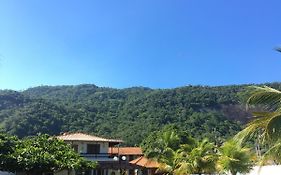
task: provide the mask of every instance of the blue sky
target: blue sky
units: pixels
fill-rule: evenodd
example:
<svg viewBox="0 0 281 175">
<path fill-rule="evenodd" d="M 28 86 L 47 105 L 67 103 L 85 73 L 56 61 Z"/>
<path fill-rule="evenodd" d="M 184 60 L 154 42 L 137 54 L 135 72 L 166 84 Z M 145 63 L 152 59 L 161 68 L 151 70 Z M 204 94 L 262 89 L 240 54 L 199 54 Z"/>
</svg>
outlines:
<svg viewBox="0 0 281 175">
<path fill-rule="evenodd" d="M 91 83 L 101 86 L 120 88 L 136 86 L 144 86 L 154 88 L 170 88 L 187 85 L 222 85 L 281 81 L 281 54 L 272 49 L 281 44 L 281 25 L 280 0 L 228 0 L 122 0 L 59 0 L 0 0 L 0 89 L 10 89 L 21 90 L 40 85 L 61 85 Z"/>
</svg>

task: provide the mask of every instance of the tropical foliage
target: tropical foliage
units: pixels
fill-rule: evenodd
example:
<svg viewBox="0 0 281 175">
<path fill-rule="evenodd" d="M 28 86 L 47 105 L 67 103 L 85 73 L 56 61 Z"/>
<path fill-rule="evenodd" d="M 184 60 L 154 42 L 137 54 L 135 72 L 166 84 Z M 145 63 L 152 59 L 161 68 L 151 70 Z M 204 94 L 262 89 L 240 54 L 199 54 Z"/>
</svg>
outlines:
<svg viewBox="0 0 281 175">
<path fill-rule="evenodd" d="M 247 173 L 250 171 L 254 164 L 254 159 L 255 161 L 254 155 L 249 148 L 243 147 L 237 142 L 233 140 L 232 140 L 225 142 L 219 149 L 219 158 L 217 163 L 217 167 L 220 172 L 223 173 L 229 173 L 229 171 L 232 175 L 236 175 L 238 173 Z"/>
<path fill-rule="evenodd" d="M 137 145 L 152 132 L 160 129 L 169 124 L 175 124 L 182 130 L 189 130 L 193 137 L 202 139 L 207 137 L 212 141 L 218 140 L 221 142 L 240 131 L 242 124 L 236 121 L 245 122 L 249 114 L 245 111 L 244 106 L 240 104 L 240 97 L 239 93 L 244 91 L 246 86 L 223 86 L 219 87 L 197 86 L 189 86 L 171 89 L 152 89 L 140 87 L 122 89 L 104 88 L 93 85 L 80 85 L 76 86 L 44 86 L 32 88 L 21 92 L 11 91 L 0 91 L 0 127 L 4 131 L 19 136 L 20 138 L 31 135 L 36 135 L 38 132 L 53 135 L 68 131 L 84 131 L 96 135 L 123 139 L 129 145 Z M 278 86 L 278 84 L 270 84 L 273 86 Z"/>
<path fill-rule="evenodd" d="M 262 160 L 262 163 L 265 163 L 269 159 L 273 160 L 277 162 L 281 162 L 277 155 L 281 153 L 277 151 L 280 150 L 280 146 L 281 140 L 280 142 L 281 126 L 281 91 L 265 86 L 263 87 L 253 87 L 254 89 L 247 102 L 249 108 L 254 107 L 256 111 L 252 114 L 256 117 L 252 121 L 247 124 L 247 127 L 237 134 L 235 138 L 240 141 L 240 142 L 244 140 L 248 140 L 252 138 L 260 140 L 261 143 L 268 146 L 269 148 L 268 152 L 265 155 Z"/>
<path fill-rule="evenodd" d="M 158 160 L 163 158 L 166 159 L 167 155 L 171 155 L 179 149 L 180 149 L 181 145 L 186 144 L 192 145 L 195 143 L 195 139 L 191 138 L 187 133 L 187 132 L 182 131 L 174 125 L 168 125 L 159 131 L 153 132 L 146 138 L 145 138 L 141 144 L 142 149 L 146 157 L 151 158 L 157 158 Z"/>
<path fill-rule="evenodd" d="M 1 162 L 0 169 L 7 171 L 14 172 L 16 171 L 25 172 L 30 175 L 40 175 L 47 172 L 55 172 L 59 170 L 68 169 L 80 169 L 95 168 L 96 164 L 94 162 L 88 161 L 81 157 L 68 145 L 62 141 L 50 136 L 46 135 L 41 135 L 27 138 L 20 140 L 13 136 L 10 136 L 3 134 L 0 135 L 1 151 Z"/>
<path fill-rule="evenodd" d="M 258 133 L 262 137 L 262 141 L 269 142 L 276 141 L 276 139 L 279 139 L 280 134 L 281 130 L 277 129 L 281 127 L 281 92 L 275 89 L 266 86 L 264 87 L 257 87 L 255 86 L 253 91 L 251 95 L 247 101 L 247 104 L 248 108 L 255 107 L 257 107 L 254 109 L 259 111 L 254 111 L 253 114 L 255 117 L 242 132 L 239 133 L 239 137 L 243 139 L 247 137 L 252 136 Z"/>
<path fill-rule="evenodd" d="M 143 141 L 142 146 L 144 152 L 147 157 L 157 160 L 160 164 L 159 171 L 170 175 L 195 174 L 211 174 L 220 172 L 221 173 L 230 173 L 234 175 L 238 173 L 245 173 L 250 171 L 255 162 L 255 156 L 249 148 L 243 147 L 237 142 L 232 140 L 227 141 L 219 147 L 207 139 L 208 138 L 198 140 L 191 137 L 186 133 L 173 126 L 167 126 L 163 130 L 153 133 Z"/>
<path fill-rule="evenodd" d="M 15 158 L 14 158 L 12 154 L 14 153 L 16 145 L 18 144 L 18 140 L 17 137 L 4 134 L 5 133 L 0 133 L 0 170 L 4 171 L 9 170 L 10 170 L 16 167 L 17 163 Z"/>
<path fill-rule="evenodd" d="M 216 167 L 217 155 L 215 152 L 215 145 L 212 143 L 207 139 L 203 139 L 202 141 L 197 141 L 195 145 L 191 145 L 191 148 L 185 149 L 185 145 L 182 146 L 182 149 L 178 150 L 180 155 L 178 159 L 178 167 L 176 171 L 176 172 L 180 174 L 211 174 L 215 172 L 216 172 Z"/>
<path fill-rule="evenodd" d="M 185 132 L 181 132 L 173 128 L 168 127 L 163 130 L 157 133 L 153 133 L 157 136 L 147 138 L 149 140 L 154 137 L 154 142 L 146 141 L 146 139 L 143 143 L 143 149 L 146 155 L 150 158 L 156 159 L 161 165 L 158 171 L 165 172 L 168 174 L 193 174 L 212 173 L 216 171 L 216 164 L 217 156 L 215 152 L 215 148 L 214 144 L 208 141 L 208 139 L 203 139 L 201 142 L 188 136 Z M 179 135 L 175 134 L 179 132 Z"/>
</svg>

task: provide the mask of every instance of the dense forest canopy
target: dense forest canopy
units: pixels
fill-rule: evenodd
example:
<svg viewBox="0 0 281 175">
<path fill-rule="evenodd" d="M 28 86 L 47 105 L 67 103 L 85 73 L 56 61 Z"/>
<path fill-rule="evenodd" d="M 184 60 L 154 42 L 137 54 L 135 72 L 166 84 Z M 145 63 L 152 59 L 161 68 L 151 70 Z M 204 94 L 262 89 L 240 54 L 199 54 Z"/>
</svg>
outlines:
<svg viewBox="0 0 281 175">
<path fill-rule="evenodd" d="M 0 127 L 3 131 L 23 137 L 31 135 L 35 135 L 39 132 L 54 135 L 67 131 L 83 131 L 100 136 L 119 138 L 124 139 L 127 145 L 137 145 L 152 132 L 160 129 L 167 125 L 175 125 L 181 129 L 190 132 L 191 136 L 202 138 L 203 137 L 208 137 L 212 140 L 219 138 L 223 140 L 241 130 L 242 124 L 248 120 L 249 114 L 245 109 L 245 105 L 240 101 L 243 101 L 243 93 L 248 85 L 216 86 L 218 87 L 200 86 L 188 86 L 171 89 L 153 89 L 141 87 L 137 87 L 122 89 L 106 88 L 88 84 L 83 85 L 69 86 L 42 86 L 28 89 L 20 92 L 8 90 L 0 91 Z M 280 89 L 281 83 L 266 84 L 275 88 Z"/>
</svg>

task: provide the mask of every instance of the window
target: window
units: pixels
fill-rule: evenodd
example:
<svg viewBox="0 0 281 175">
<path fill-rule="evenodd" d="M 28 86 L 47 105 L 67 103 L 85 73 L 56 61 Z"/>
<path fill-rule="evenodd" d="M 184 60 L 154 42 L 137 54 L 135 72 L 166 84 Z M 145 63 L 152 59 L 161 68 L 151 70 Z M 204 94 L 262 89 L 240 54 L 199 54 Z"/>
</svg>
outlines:
<svg viewBox="0 0 281 175">
<path fill-rule="evenodd" d="M 87 144 L 87 153 L 90 154 L 99 154 L 100 152 L 100 145 L 98 144 Z"/>
<path fill-rule="evenodd" d="M 78 152 L 78 145 L 74 144 L 73 146 L 72 144 L 72 148 L 73 148 L 75 152 Z"/>
</svg>

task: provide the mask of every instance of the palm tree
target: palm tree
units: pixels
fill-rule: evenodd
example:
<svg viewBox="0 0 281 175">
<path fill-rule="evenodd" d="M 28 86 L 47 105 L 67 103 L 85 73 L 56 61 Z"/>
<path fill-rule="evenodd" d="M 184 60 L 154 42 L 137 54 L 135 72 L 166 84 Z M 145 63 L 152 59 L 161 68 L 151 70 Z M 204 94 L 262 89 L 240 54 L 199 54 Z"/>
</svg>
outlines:
<svg viewBox="0 0 281 175">
<path fill-rule="evenodd" d="M 173 152 L 172 156 L 168 157 L 165 157 L 169 160 L 163 161 L 162 159 L 162 162 L 167 162 L 162 164 L 159 169 L 162 171 L 167 172 L 167 174 L 181 175 L 188 174 L 210 174 L 216 171 L 216 164 L 217 156 L 215 152 L 214 153 L 215 148 L 214 144 L 209 142 L 208 139 L 203 139 L 202 141 L 198 141 L 193 145 L 182 145 L 180 149 L 174 152 Z M 166 164 L 169 162 L 171 164 Z"/>
<path fill-rule="evenodd" d="M 255 117 L 247 126 L 246 128 L 239 133 L 236 137 L 236 138 L 240 138 L 240 140 L 242 140 L 255 135 L 258 133 L 261 137 L 263 142 L 272 142 L 276 141 L 276 140 L 280 134 L 281 128 L 281 92 L 275 89 L 266 86 L 262 87 L 258 87 L 254 86 L 254 90 L 250 97 L 248 98 L 247 103 L 247 108 L 248 108 L 252 106 L 257 106 L 261 108 L 263 112 L 252 112 Z"/>
<path fill-rule="evenodd" d="M 277 148 L 280 142 L 281 128 L 281 91 L 266 86 L 262 87 L 258 87 L 254 86 L 254 89 L 251 94 L 247 101 L 247 108 L 254 106 L 260 108 L 262 112 L 253 112 L 254 118 L 251 122 L 249 122 L 245 129 L 244 129 L 235 136 L 235 140 L 239 141 L 240 143 L 245 140 L 249 139 L 253 137 L 257 137 L 260 138 L 262 143 L 270 146 L 271 147 Z M 274 150 L 270 150 L 272 151 L 266 153 L 267 158 L 274 154 L 269 154 Z"/>
<path fill-rule="evenodd" d="M 150 158 L 155 158 L 153 159 L 161 160 L 163 156 L 165 160 L 165 157 L 170 156 L 172 151 L 175 151 L 180 148 L 180 139 L 176 132 L 172 130 L 161 132 L 158 138 L 154 138 L 153 143 L 151 146 L 151 147 L 146 148 L 145 153 L 146 156 Z"/>
<path fill-rule="evenodd" d="M 170 131 L 163 132 L 159 140 L 159 142 L 163 145 L 165 146 L 163 147 L 168 147 L 174 150 L 177 150 L 179 147 L 180 143 L 180 139 L 178 135 L 175 131 L 172 130 L 168 130 Z"/>
<path fill-rule="evenodd" d="M 174 175 L 176 170 L 178 166 L 178 161 L 180 156 L 181 156 L 179 152 L 171 149 L 167 149 L 166 151 L 166 155 L 161 157 L 162 158 L 158 158 L 157 161 L 160 162 L 160 166 L 159 166 L 158 170 L 166 175 Z"/>
<path fill-rule="evenodd" d="M 189 167 L 188 172 L 187 170 L 188 173 L 197 174 L 210 174 L 216 171 L 216 167 L 217 155 L 215 152 L 215 145 L 212 143 L 207 139 L 203 139 L 202 141 L 197 142 L 197 143 L 193 149 L 189 152 L 186 152 L 186 158 L 187 158 L 186 162 L 184 166 Z"/>
<path fill-rule="evenodd" d="M 222 173 L 226 173 L 230 172 L 232 175 L 236 175 L 238 173 L 247 173 L 250 171 L 253 166 L 253 160 L 252 162 L 253 157 L 254 157 L 249 148 L 244 147 L 240 147 L 242 146 L 236 142 L 232 140 L 229 141 L 224 143 L 219 149 L 219 158 L 217 164 L 217 169 Z"/>
</svg>

